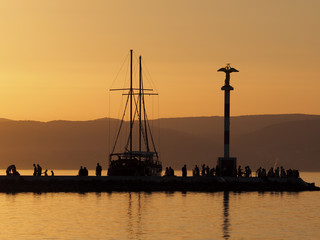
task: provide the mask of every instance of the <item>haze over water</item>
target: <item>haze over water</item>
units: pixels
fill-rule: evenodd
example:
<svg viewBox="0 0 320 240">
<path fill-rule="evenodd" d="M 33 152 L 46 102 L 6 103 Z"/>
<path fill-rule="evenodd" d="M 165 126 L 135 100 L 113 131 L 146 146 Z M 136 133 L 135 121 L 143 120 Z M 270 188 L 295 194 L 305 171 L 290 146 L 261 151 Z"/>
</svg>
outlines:
<svg viewBox="0 0 320 240">
<path fill-rule="evenodd" d="M 0 194 L 0 212 L 1 216 L 0 229 L 0 239 L 319 239 L 320 235 L 319 227 L 320 223 L 319 208 L 320 210 L 319 192 L 282 193 L 276 192 L 229 193 L 225 192 L 209 193 L 176 192 L 172 193 L 167 192 L 145 193 L 114 192 L 110 193 L 48 193 L 38 194 L 30 193 L 8 194 Z M 302 177 L 306 180 L 320 182 L 320 173 L 313 173 L 303 172 Z"/>
</svg>

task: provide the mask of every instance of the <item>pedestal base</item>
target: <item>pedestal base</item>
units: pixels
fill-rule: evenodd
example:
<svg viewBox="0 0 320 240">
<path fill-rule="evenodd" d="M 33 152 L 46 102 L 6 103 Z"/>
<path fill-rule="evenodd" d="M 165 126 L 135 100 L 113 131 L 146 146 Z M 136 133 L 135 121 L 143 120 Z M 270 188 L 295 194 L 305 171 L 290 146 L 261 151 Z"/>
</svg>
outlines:
<svg viewBox="0 0 320 240">
<path fill-rule="evenodd" d="M 221 157 L 219 158 L 218 159 L 218 164 L 217 164 L 219 168 L 219 175 L 222 176 L 236 176 L 237 168 L 236 170 L 237 164 L 237 158 L 231 158 L 233 157 L 227 158 Z"/>
</svg>

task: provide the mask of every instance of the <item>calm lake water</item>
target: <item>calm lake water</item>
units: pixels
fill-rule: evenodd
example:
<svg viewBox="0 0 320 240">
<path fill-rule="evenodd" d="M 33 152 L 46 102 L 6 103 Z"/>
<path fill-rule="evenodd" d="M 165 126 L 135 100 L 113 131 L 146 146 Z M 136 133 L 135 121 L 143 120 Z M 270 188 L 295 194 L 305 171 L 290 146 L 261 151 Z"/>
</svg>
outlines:
<svg viewBox="0 0 320 240">
<path fill-rule="evenodd" d="M 114 193 L 90 193 L 86 194 L 68 193 L 54 193 L 36 194 L 30 193 L 8 194 L 0 194 L 0 239 L 149 239 L 303 239 L 320 239 L 320 192 L 282 193 L 234 193 L 230 192 L 206 193 L 177 192 L 173 193 L 164 192 L 156 193 Z M 301 172 L 302 178 L 319 186 L 320 180 L 320 173 Z"/>
</svg>

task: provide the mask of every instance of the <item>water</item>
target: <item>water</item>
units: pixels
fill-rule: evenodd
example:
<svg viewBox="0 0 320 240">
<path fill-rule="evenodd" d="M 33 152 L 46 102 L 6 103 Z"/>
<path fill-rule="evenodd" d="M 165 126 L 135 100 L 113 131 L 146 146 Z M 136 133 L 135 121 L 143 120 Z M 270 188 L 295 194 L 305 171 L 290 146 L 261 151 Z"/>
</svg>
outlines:
<svg viewBox="0 0 320 240">
<path fill-rule="evenodd" d="M 86 194 L 68 193 L 54 193 L 36 194 L 30 193 L 8 194 L 0 194 L 0 239 L 156 239 L 320 239 L 320 192 L 282 193 L 188 193 L 171 193 L 162 192 L 158 193 L 90 193 Z M 320 181 L 320 173 L 301 173 L 302 177 L 319 185 Z"/>
</svg>

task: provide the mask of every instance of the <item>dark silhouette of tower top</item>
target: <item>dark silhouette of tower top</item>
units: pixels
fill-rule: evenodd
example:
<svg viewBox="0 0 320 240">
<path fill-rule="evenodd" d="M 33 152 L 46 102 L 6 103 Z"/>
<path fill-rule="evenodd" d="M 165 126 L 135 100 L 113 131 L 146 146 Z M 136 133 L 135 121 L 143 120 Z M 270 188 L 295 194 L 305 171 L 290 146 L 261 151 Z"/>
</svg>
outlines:
<svg viewBox="0 0 320 240">
<path fill-rule="evenodd" d="M 230 64 L 227 64 L 226 67 L 222 68 L 221 68 L 217 71 L 221 71 L 226 73 L 225 86 L 230 86 L 230 73 L 235 72 L 240 72 L 236 69 L 231 67 Z"/>
</svg>

